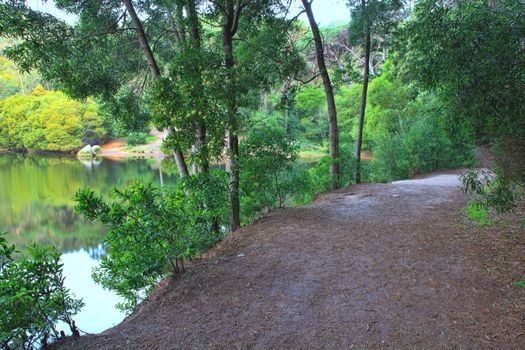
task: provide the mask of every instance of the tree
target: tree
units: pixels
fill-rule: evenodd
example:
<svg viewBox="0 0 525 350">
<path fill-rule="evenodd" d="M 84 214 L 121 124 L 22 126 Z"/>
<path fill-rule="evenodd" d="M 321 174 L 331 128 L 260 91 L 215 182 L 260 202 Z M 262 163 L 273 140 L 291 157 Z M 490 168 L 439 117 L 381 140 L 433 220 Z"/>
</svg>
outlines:
<svg viewBox="0 0 525 350">
<path fill-rule="evenodd" d="M 370 66 L 370 55 L 372 48 L 372 35 L 384 35 L 391 31 L 393 26 L 399 18 L 398 11 L 402 6 L 402 1 L 398 0 L 350 0 L 349 5 L 352 12 L 352 21 L 350 25 L 349 35 L 353 38 L 357 38 L 363 42 L 364 50 L 363 84 L 362 88 L 361 103 L 355 149 L 356 163 L 355 179 L 356 183 L 361 183 L 361 151 L 363 140 L 363 131 L 365 119 L 366 108 Z"/>
<path fill-rule="evenodd" d="M 240 225 L 240 204 L 239 193 L 240 173 L 239 134 L 242 130 L 242 111 L 252 109 L 256 106 L 260 91 L 268 87 L 273 83 L 290 75 L 297 60 L 295 51 L 289 49 L 287 32 L 289 27 L 289 22 L 278 17 L 279 3 L 271 0 L 215 0 L 210 2 L 210 7 L 207 13 L 208 19 L 221 28 L 220 35 L 224 72 L 224 84 L 216 94 L 221 97 L 226 116 L 227 169 L 230 174 L 231 231 L 236 230 Z"/>
<path fill-rule="evenodd" d="M 47 91 L 41 86 L 37 86 L 29 96 L 12 96 L 0 101 L 0 146 L 4 147 L 31 150 L 60 151 L 75 151 L 81 148 L 85 140 L 97 141 L 105 139 L 109 133 L 104 116 L 99 113 L 98 106 L 91 98 L 82 103 L 69 98 L 61 92 Z"/>
<path fill-rule="evenodd" d="M 303 6 L 307 15 L 315 42 L 316 50 L 317 63 L 323 83 L 328 110 L 330 149 L 331 162 L 330 171 L 332 179 L 332 189 L 336 189 L 340 187 L 339 144 L 339 132 L 337 124 L 337 113 L 332 85 L 325 61 L 323 44 L 319 29 L 314 17 L 311 5 L 314 0 L 302 0 Z"/>
<path fill-rule="evenodd" d="M 132 3 L 131 0 L 123 0 L 127 11 L 131 19 L 132 24 L 135 29 L 138 40 L 143 51 L 151 73 L 154 79 L 158 79 L 161 75 L 160 69 L 154 56 L 146 34 L 144 31 L 141 21 L 138 16 Z M 188 175 L 188 169 L 182 151 L 176 146 L 173 150 L 174 157 L 180 174 L 183 178 Z M 169 130 L 172 135 L 176 132 L 173 126 L 169 126 Z"/>
<path fill-rule="evenodd" d="M 448 131 L 457 139 L 469 139 L 477 143 L 490 143 L 495 154 L 497 181 L 489 181 L 497 187 L 487 193 L 494 198 L 487 202 L 496 203 L 497 193 L 501 193 L 500 199 L 513 199 L 504 188 L 525 184 L 525 108 L 522 102 L 525 97 L 525 83 L 522 76 L 525 66 L 525 49 L 523 42 L 525 31 L 525 7 L 522 1 L 516 0 L 494 1 L 478 0 L 447 3 L 439 1 L 423 0 L 415 6 L 413 15 L 404 28 L 403 43 L 400 53 L 400 59 L 404 67 L 404 76 L 417 84 L 419 88 L 436 92 L 451 111 L 447 116 Z M 486 191 L 485 184 L 480 184 L 481 192 Z"/>
</svg>

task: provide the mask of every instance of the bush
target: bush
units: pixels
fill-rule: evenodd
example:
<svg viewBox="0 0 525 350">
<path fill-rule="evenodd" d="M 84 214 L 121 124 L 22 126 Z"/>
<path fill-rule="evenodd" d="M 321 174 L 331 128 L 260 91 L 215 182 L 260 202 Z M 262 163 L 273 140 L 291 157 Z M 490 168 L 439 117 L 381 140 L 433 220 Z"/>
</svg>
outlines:
<svg viewBox="0 0 525 350">
<path fill-rule="evenodd" d="M 127 144 L 133 146 L 146 144 L 148 140 L 149 134 L 144 132 L 132 132 L 127 135 L 125 139 L 127 143 Z"/>
<path fill-rule="evenodd" d="M 22 257 L 14 261 L 15 247 L 7 244 L 4 234 L 0 234 L 0 310 L 0 331 L 1 347 L 6 350 L 13 349 L 32 349 L 45 347 L 49 340 L 56 339 L 60 334 L 56 328 L 56 323 L 61 320 L 68 325 L 74 335 L 79 335 L 74 322 L 72 316 L 79 312 L 83 305 L 82 301 L 73 298 L 68 289 L 64 287 L 64 280 L 60 255 L 51 247 L 42 247 L 34 245 L 29 248 L 30 258 Z"/>
<path fill-rule="evenodd" d="M 455 168 L 467 165 L 472 161 L 472 147 L 465 144 L 454 143 L 447 133 L 441 117 L 443 111 L 442 106 L 434 95 L 423 94 L 408 103 L 395 113 L 397 120 L 391 128 L 381 129 L 376 134 L 372 148 L 374 159 L 372 163 L 372 170 L 371 179 L 375 181 L 384 182 L 412 177 L 416 173 L 430 172 L 444 168 Z"/>
<path fill-rule="evenodd" d="M 298 157 L 298 146 L 291 138 L 286 138 L 282 130 L 277 128 L 267 128 L 265 129 L 254 129 L 247 135 L 246 139 L 241 145 L 241 205 L 243 221 L 248 222 L 259 215 L 263 211 L 285 206 L 293 198 L 299 202 L 303 201 L 302 197 L 306 194 L 305 188 L 308 184 L 306 173 L 297 170 L 296 165 Z"/>
<path fill-rule="evenodd" d="M 126 301 L 116 306 L 123 310 L 131 311 L 152 289 L 159 281 L 170 274 L 184 272 L 184 260 L 198 255 L 223 237 L 223 228 L 227 226 L 228 210 L 228 194 L 226 177 L 223 171 L 210 174 L 203 174 L 179 180 L 175 187 L 158 189 L 149 184 L 136 183 L 123 191 L 113 189 L 114 203 L 108 204 L 91 190 L 83 190 L 76 194 L 76 210 L 82 213 L 87 219 L 99 221 L 106 225 L 108 230 L 104 243 L 108 255 L 103 258 L 100 266 L 93 271 L 93 279 L 104 287 L 113 290 Z"/>
<path fill-rule="evenodd" d="M 466 209 L 466 214 L 470 219 L 478 222 L 480 227 L 491 226 L 494 222 L 489 219 L 489 212 L 487 208 L 480 203 L 470 202 Z"/>
<path fill-rule="evenodd" d="M 510 181 L 504 176 L 497 172 L 499 171 L 494 172 L 481 170 L 471 170 L 464 174 L 461 178 L 463 186 L 462 188 L 464 192 L 470 195 L 471 202 L 483 208 L 493 208 L 500 213 L 504 213 L 509 211 L 516 206 L 517 202 L 520 197 L 520 192 L 516 184 Z"/>
<path fill-rule="evenodd" d="M 331 187 L 330 170 L 331 157 L 327 155 L 319 160 L 319 162 L 308 170 L 308 179 L 309 185 L 308 189 L 311 200 L 316 194 L 330 191 Z M 356 159 L 353 150 L 353 145 L 349 144 L 342 144 L 340 147 L 340 166 L 341 182 L 342 186 L 350 185 L 355 177 L 355 163 Z"/>
</svg>

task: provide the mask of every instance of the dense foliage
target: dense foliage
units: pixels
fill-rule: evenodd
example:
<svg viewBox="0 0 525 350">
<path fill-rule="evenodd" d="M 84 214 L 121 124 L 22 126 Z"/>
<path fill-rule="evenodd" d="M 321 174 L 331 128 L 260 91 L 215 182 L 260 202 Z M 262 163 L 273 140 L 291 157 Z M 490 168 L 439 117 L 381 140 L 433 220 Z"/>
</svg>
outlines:
<svg viewBox="0 0 525 350">
<path fill-rule="evenodd" d="M 106 137 L 109 131 L 104 119 L 98 110 L 98 106 L 91 98 L 82 103 L 69 98 L 61 92 L 45 90 L 42 86 L 37 86 L 29 96 L 18 95 L 12 96 L 0 101 L 0 147 L 30 150 L 63 151 L 69 151 L 78 150 L 85 143 L 98 143 Z"/>
<path fill-rule="evenodd" d="M 241 196 L 242 212 L 245 219 L 250 219 L 257 216 L 262 212 L 282 207 L 295 201 L 300 201 L 300 197 L 308 193 L 307 180 L 304 173 L 297 169 L 298 148 L 296 142 L 284 136 L 283 129 L 267 128 L 251 130 L 241 145 L 241 168 L 242 172 L 241 183 Z"/>
<path fill-rule="evenodd" d="M 108 254 L 93 275 L 96 281 L 126 298 L 122 308 L 130 311 L 160 279 L 182 270 L 185 259 L 192 258 L 222 238 L 226 228 L 237 229 L 241 219 L 245 223 L 274 208 L 308 202 L 318 193 L 334 188 L 334 163 L 340 166 L 337 185 L 364 180 L 386 182 L 440 169 L 473 165 L 473 144 L 491 143 L 497 160 L 496 173 L 480 178 L 474 173 L 465 177 L 465 187 L 485 205 L 507 211 L 516 201 L 516 191 L 525 181 L 524 45 L 525 11 L 522 0 L 418 1 L 412 10 L 401 1 L 349 0 L 352 18 L 349 24 L 322 29 L 323 45 L 311 45 L 319 36 L 290 18 L 285 2 L 270 0 L 90 1 L 56 0 L 58 7 L 80 18 L 74 25 L 31 9 L 21 0 L 0 4 L 0 34 L 17 40 L 3 51 L 25 71 L 36 70 L 48 81 L 84 103 L 72 100 L 61 92 L 47 91 L 38 85 L 29 96 L 21 90 L 31 84 L 16 83 L 11 62 L 0 61 L 0 119 L 0 143 L 2 147 L 65 151 L 77 149 L 85 142 L 97 142 L 107 136 L 111 128 L 131 144 L 145 143 L 150 123 L 169 132 L 162 148 L 175 159 L 181 179 L 173 189 L 138 183 L 126 189 L 113 191 L 113 204 L 88 189 L 77 193 L 77 209 L 89 219 L 101 221 L 109 229 L 105 244 Z M 297 164 L 301 153 L 317 153 L 316 165 Z M 214 161 L 225 163 L 229 175 L 209 171 Z"/>
<path fill-rule="evenodd" d="M 24 74 L 20 72 L 14 62 L 0 55 L 0 100 L 13 95 L 20 94 L 24 95 L 30 92 L 38 85 L 39 81 L 38 75 L 34 73 L 30 74 Z M 1 50 L 2 43 L 0 39 L 0 48 Z"/>
<path fill-rule="evenodd" d="M 68 325 L 73 334 L 78 335 L 78 331 L 72 318 L 83 306 L 82 301 L 75 299 L 64 285 L 60 255 L 51 247 L 43 247 L 34 245 L 29 249 L 30 257 L 20 257 L 14 260 L 15 246 L 9 246 L 2 233 L 0 235 L 0 307 L 1 311 L 0 316 L 0 347 L 5 350 L 18 349 L 39 349 L 50 341 L 59 337 L 60 333 L 57 327 L 57 322 L 61 321 Z"/>
<path fill-rule="evenodd" d="M 497 175 L 503 179 L 487 182 L 496 186 L 490 193 L 497 193 L 504 183 L 505 187 L 522 186 L 525 182 L 525 106 L 522 102 L 525 98 L 525 48 L 523 44 L 525 33 L 525 5 L 519 0 L 486 1 L 480 0 L 451 3 L 422 0 L 415 7 L 413 17 L 405 24 L 400 60 L 405 68 L 405 75 L 421 87 L 435 92 L 450 112 L 445 115 L 449 131 L 458 139 L 491 144 L 495 158 Z M 483 188 L 485 183 L 481 182 L 475 187 Z M 473 188 L 471 180 L 468 187 Z"/>
<path fill-rule="evenodd" d="M 108 203 L 100 196 L 89 190 L 79 191 L 76 196 L 77 203 L 76 210 L 82 213 L 88 220 L 97 220 L 105 224 L 108 229 L 104 244 L 109 255 L 103 257 L 101 264 L 93 273 L 94 280 L 107 288 L 111 289 L 124 298 L 124 302 L 117 306 L 124 310 L 131 311 L 137 303 L 150 293 L 155 284 L 171 273 L 178 273 L 184 271 L 184 260 L 198 256 L 202 251 L 216 243 L 223 237 L 228 209 L 227 202 L 227 183 L 223 172 L 214 172 L 183 179 L 174 187 L 155 188 L 150 184 L 137 183 L 124 190 L 113 190 L 114 203 Z"/>
</svg>

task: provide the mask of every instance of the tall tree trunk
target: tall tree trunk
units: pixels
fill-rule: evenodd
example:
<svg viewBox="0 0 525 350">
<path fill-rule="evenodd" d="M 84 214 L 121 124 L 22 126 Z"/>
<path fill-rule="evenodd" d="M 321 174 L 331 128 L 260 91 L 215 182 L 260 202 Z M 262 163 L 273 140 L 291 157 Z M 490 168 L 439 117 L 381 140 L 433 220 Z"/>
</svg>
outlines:
<svg viewBox="0 0 525 350">
<path fill-rule="evenodd" d="M 123 0 L 127 11 L 131 19 L 133 25 L 136 31 L 138 40 L 144 52 L 151 73 L 154 79 L 160 78 L 160 70 L 154 56 L 145 33 L 141 22 L 136 12 L 131 0 Z M 188 172 L 184 157 L 180 149 L 176 148 L 173 152 L 178 169 L 181 177 L 188 176 Z M 169 130 L 170 133 L 175 133 L 175 129 L 170 127 Z"/>
<path fill-rule="evenodd" d="M 239 167 L 239 145 L 237 133 L 238 126 L 237 123 L 237 99 L 234 73 L 233 69 L 235 64 L 233 52 L 233 37 L 236 31 L 241 9 L 236 8 L 232 0 L 228 0 L 226 6 L 222 31 L 222 44 L 225 57 L 225 66 L 227 70 L 227 77 L 226 88 L 228 92 L 227 110 L 228 116 L 228 122 L 227 139 L 230 179 L 230 198 L 231 204 L 230 229 L 232 232 L 240 227 L 240 210 L 239 187 L 240 180 Z"/>
<path fill-rule="evenodd" d="M 196 134 L 195 152 L 202 153 L 198 163 L 197 168 L 199 172 L 209 173 L 209 165 L 206 140 L 206 128 L 205 123 L 202 117 L 199 117 L 195 124 Z M 188 18 L 189 31 L 192 45 L 196 52 L 200 52 L 201 48 L 201 38 L 199 20 L 195 0 L 186 0 L 186 11 Z M 201 79 L 196 83 L 196 94 L 201 97 L 204 93 L 204 91 Z"/>
<path fill-rule="evenodd" d="M 321 36 L 311 8 L 311 1 L 306 0 L 302 0 L 302 2 L 308 18 L 312 32 L 316 48 L 316 53 L 318 66 L 323 82 L 328 110 L 328 114 L 331 164 L 330 166 L 331 184 L 332 189 L 336 189 L 340 187 L 340 165 L 339 142 L 339 134 L 337 122 L 337 114 L 332 85 L 330 79 L 325 62 L 323 45 Z"/>
<path fill-rule="evenodd" d="M 283 109 L 283 133 L 285 138 L 289 137 L 288 136 L 289 130 L 289 125 L 288 127 L 289 122 L 290 102 L 290 92 L 292 80 L 292 78 L 287 78 L 284 83 L 283 88 L 281 92 L 281 100 L 280 102 Z"/>
<path fill-rule="evenodd" d="M 366 107 L 367 95 L 369 76 L 369 70 L 371 43 L 371 39 L 370 26 L 366 24 L 365 33 L 365 55 L 364 72 L 362 93 L 359 120 L 358 128 L 358 132 L 356 140 L 355 152 L 356 160 L 356 165 L 355 182 L 360 184 L 361 180 L 361 157 L 362 139 Z"/>
</svg>

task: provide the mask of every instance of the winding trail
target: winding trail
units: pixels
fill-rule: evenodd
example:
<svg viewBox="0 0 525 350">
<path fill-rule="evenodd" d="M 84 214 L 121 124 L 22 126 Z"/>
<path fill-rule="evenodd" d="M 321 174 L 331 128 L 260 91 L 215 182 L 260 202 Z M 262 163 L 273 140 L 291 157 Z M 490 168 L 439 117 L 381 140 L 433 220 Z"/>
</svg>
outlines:
<svg viewBox="0 0 525 350">
<path fill-rule="evenodd" d="M 465 195 L 459 191 L 457 173 L 446 173 L 425 178 L 385 184 L 362 184 L 321 196 L 313 205 L 275 211 L 252 225 L 238 231 L 203 259 L 193 262 L 189 272 L 179 280 L 167 282 L 131 316 L 119 325 L 101 334 L 63 342 L 57 347 L 61 349 L 379 349 L 521 349 L 525 348 L 524 291 L 511 286 L 514 278 L 525 275 L 523 250 L 525 246 L 523 229 L 508 223 L 504 230 L 515 235 L 512 240 L 501 238 L 501 228 L 481 228 L 465 219 L 460 210 L 466 203 Z"/>
</svg>

